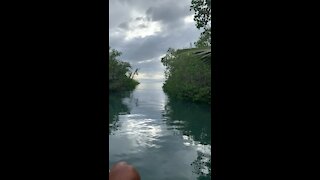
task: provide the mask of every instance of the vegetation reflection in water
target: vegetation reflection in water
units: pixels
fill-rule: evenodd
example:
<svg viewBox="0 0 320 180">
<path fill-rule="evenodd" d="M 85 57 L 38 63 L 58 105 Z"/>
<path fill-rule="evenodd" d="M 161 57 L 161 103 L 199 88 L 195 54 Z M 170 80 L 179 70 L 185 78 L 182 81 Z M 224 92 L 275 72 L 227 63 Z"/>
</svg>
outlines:
<svg viewBox="0 0 320 180">
<path fill-rule="evenodd" d="M 109 156 L 110 161 L 109 166 L 120 160 L 126 161 L 134 165 L 141 174 L 142 179 L 211 179 L 211 125 L 210 127 L 211 119 L 210 106 L 180 101 L 168 98 L 161 89 L 161 84 L 144 82 L 140 84 L 134 92 L 130 93 L 110 94 L 109 97 Z"/>
</svg>

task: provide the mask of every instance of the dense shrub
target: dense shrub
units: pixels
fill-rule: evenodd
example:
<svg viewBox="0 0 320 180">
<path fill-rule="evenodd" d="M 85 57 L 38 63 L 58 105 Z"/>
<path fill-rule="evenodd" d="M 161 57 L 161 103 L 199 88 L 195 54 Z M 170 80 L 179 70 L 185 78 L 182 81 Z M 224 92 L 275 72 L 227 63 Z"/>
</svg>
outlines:
<svg viewBox="0 0 320 180">
<path fill-rule="evenodd" d="M 167 53 L 166 56 L 161 59 L 161 61 L 166 68 L 165 73 L 166 80 L 163 86 L 164 91 L 170 95 L 176 97 L 180 99 L 185 99 L 197 102 L 202 102 L 211 103 L 211 63 L 203 60 L 198 56 L 191 51 L 184 52 L 180 50 L 175 50 L 170 48 Z"/>
</svg>

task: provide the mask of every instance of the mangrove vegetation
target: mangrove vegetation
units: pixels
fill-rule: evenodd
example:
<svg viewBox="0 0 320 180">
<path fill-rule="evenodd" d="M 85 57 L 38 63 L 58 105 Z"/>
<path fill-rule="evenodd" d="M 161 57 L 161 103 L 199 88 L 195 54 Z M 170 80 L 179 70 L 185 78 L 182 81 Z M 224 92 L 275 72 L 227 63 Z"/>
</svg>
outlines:
<svg viewBox="0 0 320 180">
<path fill-rule="evenodd" d="M 135 69 L 133 72 L 130 63 L 122 61 L 118 58 L 121 56 L 121 52 L 118 51 L 109 47 L 109 91 L 113 92 L 116 91 L 127 91 L 132 90 L 140 83 L 134 79 L 134 75 L 138 75 L 138 69 Z"/>
<path fill-rule="evenodd" d="M 195 14 L 194 18 L 197 28 L 202 30 L 199 40 L 194 43 L 195 47 L 183 49 L 177 49 L 169 48 L 165 56 L 161 60 L 162 64 L 166 67 L 165 72 L 165 82 L 162 89 L 169 95 L 181 99 L 190 100 L 196 102 L 202 102 L 210 104 L 211 102 L 211 57 L 212 59 L 211 52 L 211 0 L 193 0 L 189 10 L 194 10 Z"/>
</svg>

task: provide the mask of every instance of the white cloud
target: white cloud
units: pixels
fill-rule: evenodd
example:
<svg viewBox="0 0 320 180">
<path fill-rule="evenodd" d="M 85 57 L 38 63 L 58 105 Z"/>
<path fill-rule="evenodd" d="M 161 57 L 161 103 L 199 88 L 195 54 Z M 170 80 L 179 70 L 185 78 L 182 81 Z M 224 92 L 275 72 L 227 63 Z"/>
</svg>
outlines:
<svg viewBox="0 0 320 180">
<path fill-rule="evenodd" d="M 184 22 L 187 23 L 194 23 L 194 15 L 188 15 L 190 16 L 186 16 L 184 19 Z"/>
<path fill-rule="evenodd" d="M 158 72 L 152 73 L 148 72 L 150 73 L 139 73 L 139 75 L 134 79 L 141 80 L 147 79 L 152 80 L 164 80 L 164 78 L 165 78 L 163 73 L 162 72 Z"/>
<path fill-rule="evenodd" d="M 137 63 L 139 64 L 152 62 L 154 60 L 146 60 L 142 61 L 138 61 Z"/>
<path fill-rule="evenodd" d="M 140 19 L 142 20 L 133 21 L 129 23 L 129 28 L 125 33 L 125 40 L 129 41 L 135 38 L 144 38 L 148 36 L 154 35 L 157 33 L 161 32 L 161 26 L 159 22 L 151 22 Z M 143 27 L 145 28 L 140 28 Z"/>
</svg>

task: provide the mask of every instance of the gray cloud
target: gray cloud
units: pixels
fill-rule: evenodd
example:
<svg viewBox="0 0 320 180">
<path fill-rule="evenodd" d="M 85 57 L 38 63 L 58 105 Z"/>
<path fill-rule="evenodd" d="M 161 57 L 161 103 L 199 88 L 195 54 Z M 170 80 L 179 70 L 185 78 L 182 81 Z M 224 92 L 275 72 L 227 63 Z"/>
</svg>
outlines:
<svg viewBox="0 0 320 180">
<path fill-rule="evenodd" d="M 147 25 L 143 24 L 141 24 L 137 27 L 142 28 L 147 28 Z"/>
<path fill-rule="evenodd" d="M 200 32 L 195 26 L 195 22 L 187 23 L 183 20 L 188 16 L 193 14 L 189 9 L 192 0 L 175 0 L 177 1 L 167 0 L 109 0 L 109 46 L 122 52 L 121 59 L 130 62 L 135 68 L 139 67 L 141 73 L 150 73 L 148 74 L 163 72 L 164 67 L 161 65 L 160 56 L 166 53 L 168 47 L 179 48 L 189 47 L 189 44 L 194 42 L 198 39 Z M 132 31 L 136 30 L 143 31 L 148 29 L 150 25 L 150 22 L 158 22 L 161 26 L 161 31 L 145 37 L 135 37 L 130 40 L 126 39 L 126 31 Z"/>
<path fill-rule="evenodd" d="M 152 20 L 157 21 L 162 21 L 166 22 L 175 21 L 186 16 L 191 14 L 191 12 L 189 10 L 189 5 L 187 4 L 182 5 L 170 3 L 164 3 L 159 6 L 153 6 L 147 9 L 146 14 L 152 18 Z"/>
<path fill-rule="evenodd" d="M 120 26 L 117 27 L 121 27 L 120 28 L 125 30 L 128 29 L 129 29 L 128 22 L 124 22 L 118 25 Z"/>
</svg>

